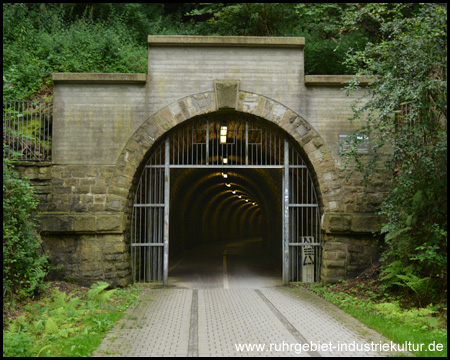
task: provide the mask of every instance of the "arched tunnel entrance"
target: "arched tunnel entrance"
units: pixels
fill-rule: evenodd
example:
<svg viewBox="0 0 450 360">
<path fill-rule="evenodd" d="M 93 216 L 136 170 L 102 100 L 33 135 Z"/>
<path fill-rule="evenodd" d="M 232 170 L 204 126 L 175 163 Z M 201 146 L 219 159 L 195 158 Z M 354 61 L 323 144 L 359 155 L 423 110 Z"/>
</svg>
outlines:
<svg viewBox="0 0 450 360">
<path fill-rule="evenodd" d="M 151 154 L 142 171 L 134 199 L 131 234 L 132 269 L 135 281 L 144 281 L 169 283 L 169 269 L 171 274 L 195 272 L 206 265 L 199 260 L 193 261 L 195 257 L 215 256 L 219 262 L 216 266 L 226 268 L 226 256 L 238 248 L 259 259 L 255 264 L 264 270 L 277 269 L 279 273 L 278 278 L 285 283 L 292 281 L 314 282 L 319 279 L 320 259 L 320 218 L 319 199 L 309 167 L 297 146 L 286 133 L 275 126 L 250 115 L 229 111 L 200 116 L 171 129 L 164 138 L 152 148 Z M 191 269 L 176 267 L 185 256 L 191 257 Z"/>
</svg>

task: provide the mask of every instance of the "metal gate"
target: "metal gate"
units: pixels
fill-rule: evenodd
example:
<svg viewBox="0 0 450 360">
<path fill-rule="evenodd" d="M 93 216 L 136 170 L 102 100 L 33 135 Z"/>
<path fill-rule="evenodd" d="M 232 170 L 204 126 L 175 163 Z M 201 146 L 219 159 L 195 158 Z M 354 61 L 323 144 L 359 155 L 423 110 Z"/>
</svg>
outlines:
<svg viewBox="0 0 450 360">
<path fill-rule="evenodd" d="M 283 171 L 282 197 L 283 209 L 282 249 L 283 259 L 283 282 L 314 282 L 319 280 L 321 235 L 320 228 L 320 215 L 318 198 L 313 181 L 307 166 L 300 154 L 287 137 L 275 128 L 250 120 L 195 120 L 173 130 L 153 151 L 142 172 L 135 195 L 133 209 L 131 227 L 131 252 L 133 277 L 135 281 L 168 283 L 170 169 L 176 168 L 225 168 L 229 169 L 250 168 L 279 168 Z"/>
</svg>

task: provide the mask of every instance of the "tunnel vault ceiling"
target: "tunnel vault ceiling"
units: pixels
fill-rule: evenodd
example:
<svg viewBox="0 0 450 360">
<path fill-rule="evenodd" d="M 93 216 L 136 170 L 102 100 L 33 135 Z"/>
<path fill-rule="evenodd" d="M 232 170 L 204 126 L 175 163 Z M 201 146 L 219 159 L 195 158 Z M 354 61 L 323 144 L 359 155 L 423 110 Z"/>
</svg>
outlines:
<svg viewBox="0 0 450 360">
<path fill-rule="evenodd" d="M 186 246 L 198 245 L 199 242 L 227 240 L 252 236 L 261 236 L 262 232 L 270 225 L 271 220 L 280 217 L 281 207 L 281 169 L 232 169 L 228 170 L 215 168 L 217 169 L 173 169 L 171 173 L 171 189 L 170 200 L 171 217 L 170 221 L 172 234 L 178 238 L 185 238 Z M 196 233 L 193 229 L 202 228 L 201 234 Z M 225 179 L 223 174 L 228 175 Z"/>
</svg>

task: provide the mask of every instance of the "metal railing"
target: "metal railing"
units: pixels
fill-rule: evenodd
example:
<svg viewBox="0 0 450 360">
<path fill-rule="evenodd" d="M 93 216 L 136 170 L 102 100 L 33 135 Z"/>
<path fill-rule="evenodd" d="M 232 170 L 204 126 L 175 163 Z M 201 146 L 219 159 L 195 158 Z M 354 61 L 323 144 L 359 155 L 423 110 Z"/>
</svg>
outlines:
<svg viewBox="0 0 450 360">
<path fill-rule="evenodd" d="M 51 160 L 51 141 L 52 127 L 53 103 L 49 101 L 29 101 L 3 100 L 3 158 L 16 158 L 22 161 L 47 161 Z"/>
</svg>

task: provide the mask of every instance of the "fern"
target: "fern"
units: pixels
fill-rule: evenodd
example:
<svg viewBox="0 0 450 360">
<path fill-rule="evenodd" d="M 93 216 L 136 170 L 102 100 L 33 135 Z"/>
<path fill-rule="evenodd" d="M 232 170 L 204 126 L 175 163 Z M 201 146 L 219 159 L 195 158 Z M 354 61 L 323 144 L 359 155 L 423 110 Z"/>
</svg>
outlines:
<svg viewBox="0 0 450 360">
<path fill-rule="evenodd" d="M 102 292 L 111 285 L 107 284 L 109 283 L 98 281 L 100 282 L 95 283 L 87 293 L 87 299 L 89 300 L 93 300 L 99 297 Z"/>
<path fill-rule="evenodd" d="M 26 308 L 27 316 L 20 316 L 11 323 L 3 335 L 4 347 L 3 356 L 58 356 L 62 354 L 70 354 L 70 356 L 89 355 L 92 350 L 90 345 L 80 344 L 80 340 L 99 336 L 113 326 L 117 318 L 118 305 L 112 302 L 112 297 L 116 290 L 104 291 L 109 285 L 104 282 L 93 284 L 90 290 L 86 293 L 86 297 L 73 297 L 58 290 L 54 289 L 50 297 Z M 73 351 L 68 352 L 71 347 L 66 348 L 66 344 L 73 344 Z M 125 298 L 124 294 L 118 297 Z M 120 293 L 121 289 L 116 291 Z"/>
<path fill-rule="evenodd" d="M 389 303 L 382 303 L 375 305 L 376 310 L 380 312 L 380 313 L 397 321 L 417 327 L 417 326 L 421 327 L 425 329 L 434 329 L 438 327 L 439 323 L 438 319 L 431 316 L 437 312 L 432 310 L 430 306 L 426 308 L 414 308 L 410 310 L 402 310 L 396 301 Z"/>
<path fill-rule="evenodd" d="M 59 330 L 59 328 L 57 324 L 57 322 L 54 317 L 49 317 L 46 322 L 43 336 L 49 336 L 57 334 Z"/>
<path fill-rule="evenodd" d="M 430 279 L 429 277 L 421 278 L 420 278 L 415 275 L 411 273 L 404 275 L 398 274 L 397 276 L 401 281 L 402 279 L 403 283 L 399 282 L 395 283 L 403 287 L 407 287 L 414 291 L 419 297 L 424 295 L 426 293 L 427 289 L 427 285 Z"/>
</svg>

